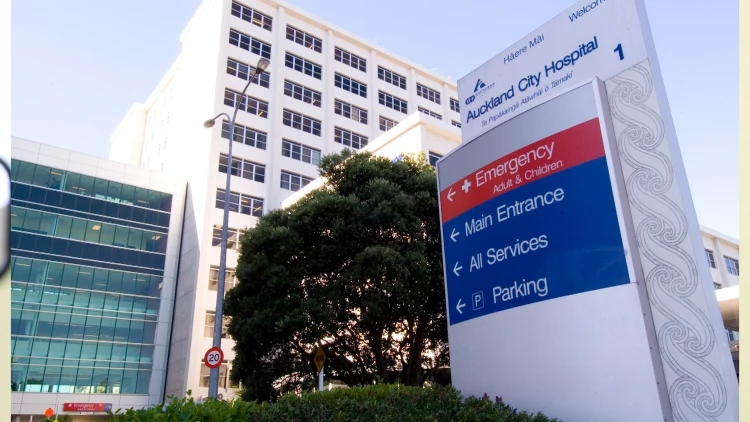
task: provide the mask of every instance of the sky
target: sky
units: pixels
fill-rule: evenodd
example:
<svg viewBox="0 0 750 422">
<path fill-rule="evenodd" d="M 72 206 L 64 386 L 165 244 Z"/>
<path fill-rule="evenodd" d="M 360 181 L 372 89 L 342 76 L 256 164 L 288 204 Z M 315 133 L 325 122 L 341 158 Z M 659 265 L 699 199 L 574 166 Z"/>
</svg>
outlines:
<svg viewBox="0 0 750 422">
<path fill-rule="evenodd" d="M 12 135 L 104 157 L 109 154 L 109 137 L 133 102 L 144 102 L 181 51 L 179 35 L 202 0 L 131 0 L 118 2 L 95 0 L 16 0 L 11 3 L 11 125 Z M 739 235 L 738 104 L 738 2 L 734 0 L 695 1 L 645 0 L 647 11 L 694 203 L 700 224 L 738 239 Z M 288 0 L 323 20 L 356 34 L 455 81 L 534 30 L 574 2 L 570 0 L 520 0 L 516 1 L 478 0 Z"/>
</svg>

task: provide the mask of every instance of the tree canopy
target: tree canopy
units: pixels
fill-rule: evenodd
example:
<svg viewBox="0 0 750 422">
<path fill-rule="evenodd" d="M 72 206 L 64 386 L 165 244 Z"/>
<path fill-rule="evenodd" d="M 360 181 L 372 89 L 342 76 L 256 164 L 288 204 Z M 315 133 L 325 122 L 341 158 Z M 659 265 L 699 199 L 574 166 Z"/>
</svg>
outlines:
<svg viewBox="0 0 750 422">
<path fill-rule="evenodd" d="M 325 374 L 350 386 L 370 384 L 376 381 L 418 385 L 445 373 L 439 369 L 448 365 L 446 315 L 436 178 L 434 168 L 427 163 L 423 154 L 394 161 L 365 152 L 356 153 L 345 151 L 322 158 L 319 172 L 327 182 L 288 208 L 270 211 L 242 236 L 236 275 L 239 284 L 227 293 L 224 313 L 230 318 L 228 332 L 236 342 L 232 376 L 244 384 L 243 398 L 251 400 L 274 400 L 279 393 L 314 387 L 317 374 L 313 358 L 318 346 L 323 346 L 326 355 Z"/>
</svg>

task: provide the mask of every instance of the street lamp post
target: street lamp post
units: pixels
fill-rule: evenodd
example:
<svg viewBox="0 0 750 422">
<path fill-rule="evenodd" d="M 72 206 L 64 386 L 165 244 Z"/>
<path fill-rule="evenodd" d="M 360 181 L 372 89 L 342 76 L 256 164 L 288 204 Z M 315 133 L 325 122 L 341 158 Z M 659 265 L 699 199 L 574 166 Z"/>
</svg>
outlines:
<svg viewBox="0 0 750 422">
<path fill-rule="evenodd" d="M 213 335 L 213 347 L 221 347 L 221 338 L 223 322 L 223 308 L 225 285 L 226 261 L 228 234 L 228 226 L 231 176 L 232 168 L 232 152 L 235 121 L 239 107 L 245 96 L 245 93 L 255 77 L 263 73 L 270 63 L 267 59 L 261 58 L 258 62 L 256 67 L 248 81 L 239 98 L 235 100 L 233 115 L 231 118 L 225 113 L 221 113 L 211 119 L 204 122 L 204 127 L 209 128 L 213 127 L 217 118 L 223 116 L 229 121 L 229 140 L 225 192 L 224 198 L 223 219 L 221 241 L 220 264 L 218 278 L 217 295 L 215 317 Z M 218 394 L 219 374 L 219 367 L 210 370 L 209 387 L 208 397 L 216 398 Z"/>
</svg>

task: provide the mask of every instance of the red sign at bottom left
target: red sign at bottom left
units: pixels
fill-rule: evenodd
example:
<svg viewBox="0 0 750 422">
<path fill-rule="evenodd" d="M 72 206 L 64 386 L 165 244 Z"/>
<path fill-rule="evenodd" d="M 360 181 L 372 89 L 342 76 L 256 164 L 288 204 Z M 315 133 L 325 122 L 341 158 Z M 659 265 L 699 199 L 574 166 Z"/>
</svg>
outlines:
<svg viewBox="0 0 750 422">
<path fill-rule="evenodd" d="M 69 412 L 106 412 L 112 410 L 112 403 L 64 403 L 63 410 Z"/>
</svg>

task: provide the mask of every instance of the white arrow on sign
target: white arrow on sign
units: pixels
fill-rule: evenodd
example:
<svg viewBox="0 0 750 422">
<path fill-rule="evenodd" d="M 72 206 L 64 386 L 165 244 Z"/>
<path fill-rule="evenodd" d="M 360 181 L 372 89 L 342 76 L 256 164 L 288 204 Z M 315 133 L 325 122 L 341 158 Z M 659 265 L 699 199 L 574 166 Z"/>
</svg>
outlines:
<svg viewBox="0 0 750 422">
<path fill-rule="evenodd" d="M 456 307 L 457 311 L 461 314 L 463 313 L 461 309 L 466 306 L 466 304 L 462 304 L 462 299 L 459 299 Z"/>
<path fill-rule="evenodd" d="M 456 242 L 455 237 L 460 233 L 454 228 L 450 237 L 453 242 Z"/>
<path fill-rule="evenodd" d="M 454 266 L 454 267 L 453 271 L 456 276 L 459 276 L 458 270 L 460 270 L 464 267 L 458 265 L 458 262 L 456 262 Z"/>
<path fill-rule="evenodd" d="M 456 194 L 455 193 L 451 188 L 448 193 L 447 195 L 447 199 L 452 202 L 453 201 L 452 197 Z"/>
</svg>

